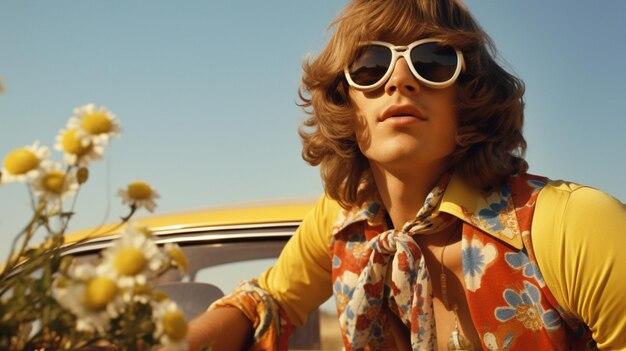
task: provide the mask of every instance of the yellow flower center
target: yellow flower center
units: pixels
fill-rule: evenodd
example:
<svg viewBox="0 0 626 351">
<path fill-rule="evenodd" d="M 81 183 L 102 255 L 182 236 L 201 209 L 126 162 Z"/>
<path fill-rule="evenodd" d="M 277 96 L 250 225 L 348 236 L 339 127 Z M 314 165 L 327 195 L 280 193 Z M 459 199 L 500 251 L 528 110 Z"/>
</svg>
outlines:
<svg viewBox="0 0 626 351">
<path fill-rule="evenodd" d="M 141 272 L 145 268 L 147 264 L 147 260 L 145 256 L 141 251 L 137 249 L 132 247 L 128 247 L 120 250 L 117 254 L 114 260 L 114 265 L 117 270 L 119 274 L 128 276 L 137 274 Z"/>
<path fill-rule="evenodd" d="M 188 327 L 187 322 L 184 316 L 181 312 L 177 311 L 168 311 L 165 315 L 162 322 L 164 329 L 164 333 L 169 337 L 175 341 L 179 341 L 186 337 Z"/>
<path fill-rule="evenodd" d="M 114 281 L 108 278 L 103 277 L 99 277 L 91 280 L 87 283 L 84 295 L 84 303 L 87 308 L 98 311 L 104 309 L 115 297 L 118 291 L 118 288 Z"/>
<path fill-rule="evenodd" d="M 183 251 L 177 248 L 173 248 L 175 249 L 170 249 L 168 252 L 169 257 L 184 270 L 186 271 L 188 267 L 188 260 L 186 256 L 183 252 Z"/>
<path fill-rule="evenodd" d="M 62 193 L 65 179 L 65 173 L 60 171 L 53 170 L 48 172 L 44 177 L 42 183 L 43 186 L 46 191 L 59 195 Z"/>
<path fill-rule="evenodd" d="M 82 128 L 90 134 L 95 135 L 103 133 L 109 133 L 112 129 L 112 123 L 110 118 L 105 114 L 101 112 L 94 112 L 83 117 L 82 122 Z"/>
<path fill-rule="evenodd" d="M 128 185 L 127 191 L 130 198 L 136 200 L 143 200 L 148 199 L 152 195 L 152 191 L 151 187 L 147 183 L 139 181 L 140 182 L 134 182 Z"/>
<path fill-rule="evenodd" d="M 3 165 L 5 169 L 9 172 L 14 175 L 20 175 L 25 174 L 30 171 L 36 168 L 39 164 L 40 160 L 33 152 L 23 148 L 20 148 L 9 153 L 4 160 Z"/>
<path fill-rule="evenodd" d="M 81 139 L 77 135 L 77 130 L 67 130 L 63 135 L 61 139 L 61 143 L 64 151 L 70 154 L 75 154 L 73 155 L 81 156 L 85 154 L 90 150 L 91 146 L 91 142 L 90 141 L 86 147 L 81 143 Z"/>
</svg>

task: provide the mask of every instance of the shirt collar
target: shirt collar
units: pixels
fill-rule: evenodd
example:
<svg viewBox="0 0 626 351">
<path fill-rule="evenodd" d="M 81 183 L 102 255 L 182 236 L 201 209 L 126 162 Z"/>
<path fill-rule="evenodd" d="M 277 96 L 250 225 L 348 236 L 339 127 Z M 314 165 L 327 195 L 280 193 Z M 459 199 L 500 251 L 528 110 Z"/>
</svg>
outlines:
<svg viewBox="0 0 626 351">
<path fill-rule="evenodd" d="M 459 176 L 455 174 L 451 179 L 446 189 L 440 204 L 436 212 L 443 212 L 454 216 L 492 236 L 518 249 L 523 248 L 522 237 L 509 187 L 505 185 L 498 191 L 484 192 L 469 185 Z M 385 226 L 384 219 L 385 210 L 381 204 L 374 202 L 369 202 L 360 207 L 356 207 L 351 210 L 341 210 L 333 229 L 333 236 L 355 222 L 367 221 L 368 226 L 376 226 L 381 225 Z"/>
</svg>

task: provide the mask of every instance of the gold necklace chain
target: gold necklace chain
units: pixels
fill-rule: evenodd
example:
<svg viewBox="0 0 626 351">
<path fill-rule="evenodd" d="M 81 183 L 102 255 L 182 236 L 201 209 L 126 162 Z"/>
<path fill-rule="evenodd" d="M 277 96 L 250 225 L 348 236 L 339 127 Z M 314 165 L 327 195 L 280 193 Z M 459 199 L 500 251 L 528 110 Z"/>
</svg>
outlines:
<svg viewBox="0 0 626 351">
<path fill-rule="evenodd" d="M 442 300 L 444 307 L 448 310 L 452 309 L 454 314 L 454 329 L 448 341 L 447 346 L 449 351 L 455 350 L 458 351 L 465 350 L 472 351 L 473 347 L 469 341 L 460 333 L 458 326 L 458 305 L 455 303 L 450 309 L 450 304 L 448 296 L 447 281 L 447 276 L 445 272 L 444 256 L 446 248 L 459 229 L 462 225 L 462 221 L 459 221 L 459 225 L 454 229 L 446 241 L 442 250 L 440 259 L 441 265 L 441 270 L 440 279 Z"/>
<path fill-rule="evenodd" d="M 451 235 L 447 239 L 442 250 L 440 259 L 441 265 L 441 272 L 440 276 L 441 290 L 442 300 L 446 309 L 450 311 L 450 307 L 447 288 L 447 276 L 445 272 L 444 258 L 445 250 L 448 245 L 452 239 L 456 234 L 460 226 L 461 225 L 457 225 L 452 231 Z M 461 223 L 463 222 L 459 222 L 459 224 Z"/>
</svg>

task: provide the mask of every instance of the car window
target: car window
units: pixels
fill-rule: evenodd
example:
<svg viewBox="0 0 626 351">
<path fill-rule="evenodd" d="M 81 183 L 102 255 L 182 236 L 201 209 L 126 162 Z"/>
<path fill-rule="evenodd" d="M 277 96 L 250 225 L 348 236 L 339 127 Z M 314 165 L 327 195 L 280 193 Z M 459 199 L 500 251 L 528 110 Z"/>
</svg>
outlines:
<svg viewBox="0 0 626 351">
<path fill-rule="evenodd" d="M 274 264 L 276 260 L 275 258 L 267 259 L 257 259 L 220 264 L 199 270 L 194 281 L 210 283 L 218 287 L 226 294 L 234 290 L 239 281 L 258 277 L 263 272 Z"/>
</svg>

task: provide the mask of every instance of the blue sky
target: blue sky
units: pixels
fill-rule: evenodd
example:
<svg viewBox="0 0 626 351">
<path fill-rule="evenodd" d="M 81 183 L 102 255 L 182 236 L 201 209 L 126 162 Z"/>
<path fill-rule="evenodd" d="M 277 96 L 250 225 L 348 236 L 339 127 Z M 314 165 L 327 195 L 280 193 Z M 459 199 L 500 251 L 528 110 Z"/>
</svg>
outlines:
<svg viewBox="0 0 626 351">
<path fill-rule="evenodd" d="M 106 106 L 118 115 L 124 134 L 108 148 L 105 160 L 92 165 L 91 178 L 79 195 L 78 212 L 70 229 L 88 228 L 104 221 L 113 221 L 125 212 L 114 193 L 130 181 L 145 180 L 154 185 L 162 195 L 156 212 L 161 213 L 267 199 L 317 196 L 322 190 L 317 168 L 308 166 L 300 159 L 300 142 L 296 131 L 305 114 L 296 106 L 301 63 L 307 54 L 319 52 L 327 39 L 326 26 L 346 1 L 327 0 L 227 1 L 1 1 L 0 8 L 0 73 L 7 92 L 0 95 L 0 156 L 36 140 L 51 146 L 59 129 L 64 126 L 74 107 L 90 102 Z M 591 3 L 587 1 L 467 1 L 468 6 L 496 43 L 503 63 L 527 84 L 525 133 L 529 146 L 527 157 L 531 172 L 590 185 L 626 201 L 626 86 L 626 45 L 622 15 L 626 10 L 626 2 L 615 0 Z M 30 210 L 26 190 L 20 184 L 0 187 L 0 258 L 6 257 L 11 239 L 25 223 Z"/>
</svg>

